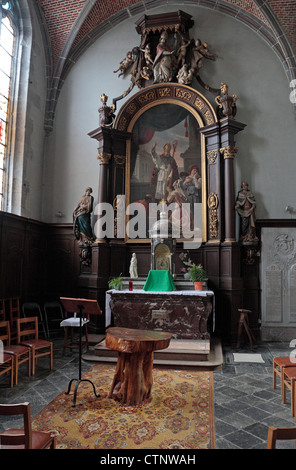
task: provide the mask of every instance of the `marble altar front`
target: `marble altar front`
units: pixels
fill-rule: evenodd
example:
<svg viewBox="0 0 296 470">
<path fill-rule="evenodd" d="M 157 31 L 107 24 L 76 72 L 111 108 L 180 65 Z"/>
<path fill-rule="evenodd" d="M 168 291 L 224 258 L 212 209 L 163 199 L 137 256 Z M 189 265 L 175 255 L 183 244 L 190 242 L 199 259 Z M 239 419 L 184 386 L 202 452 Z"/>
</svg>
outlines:
<svg viewBox="0 0 296 470">
<path fill-rule="evenodd" d="M 136 289 L 132 291 L 125 290 L 121 291 L 111 290 L 107 291 L 106 296 L 106 326 L 112 323 L 117 327 L 152 330 L 166 331 L 172 333 L 173 339 L 200 340 L 210 340 L 210 332 L 208 328 L 208 318 L 213 311 L 214 295 L 213 291 L 178 290 L 167 292 L 157 292 L 145 291 L 141 289 Z"/>
</svg>

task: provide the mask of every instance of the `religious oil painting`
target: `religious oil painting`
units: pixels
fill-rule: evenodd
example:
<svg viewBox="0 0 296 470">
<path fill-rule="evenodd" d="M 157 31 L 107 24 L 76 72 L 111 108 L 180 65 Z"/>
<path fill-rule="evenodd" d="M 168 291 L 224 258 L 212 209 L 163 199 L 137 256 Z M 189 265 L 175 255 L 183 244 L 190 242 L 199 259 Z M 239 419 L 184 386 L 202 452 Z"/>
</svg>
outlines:
<svg viewBox="0 0 296 470">
<path fill-rule="evenodd" d="M 127 185 L 129 189 L 129 203 L 141 204 L 141 209 L 145 208 L 146 226 L 146 238 L 149 238 L 149 229 L 155 217 L 155 212 L 151 213 L 151 208 L 159 204 L 163 207 L 169 208 L 168 217 L 174 227 L 180 226 L 180 237 L 175 237 L 181 239 L 184 227 L 193 230 L 194 204 L 202 205 L 202 171 L 200 135 L 198 122 L 188 109 L 175 104 L 167 103 L 152 107 L 142 114 L 137 121 L 133 129 Z"/>
</svg>

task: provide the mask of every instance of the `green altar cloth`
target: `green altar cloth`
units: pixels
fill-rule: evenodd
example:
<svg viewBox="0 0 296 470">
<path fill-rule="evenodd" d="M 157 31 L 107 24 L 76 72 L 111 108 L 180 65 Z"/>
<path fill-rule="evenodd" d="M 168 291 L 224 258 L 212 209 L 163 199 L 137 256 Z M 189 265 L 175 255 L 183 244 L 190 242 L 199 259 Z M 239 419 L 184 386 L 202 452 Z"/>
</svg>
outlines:
<svg viewBox="0 0 296 470">
<path fill-rule="evenodd" d="M 163 292 L 176 290 L 176 288 L 174 284 L 173 279 L 169 271 L 165 270 L 150 270 L 147 279 L 143 288 L 143 290 L 148 291 L 165 291 Z"/>
</svg>

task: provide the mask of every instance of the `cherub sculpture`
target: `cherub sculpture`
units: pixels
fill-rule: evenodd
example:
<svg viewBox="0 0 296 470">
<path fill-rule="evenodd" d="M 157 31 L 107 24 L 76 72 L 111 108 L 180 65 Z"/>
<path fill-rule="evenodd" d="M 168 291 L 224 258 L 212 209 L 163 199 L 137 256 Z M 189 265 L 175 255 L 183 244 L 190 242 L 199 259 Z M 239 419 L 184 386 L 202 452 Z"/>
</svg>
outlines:
<svg viewBox="0 0 296 470">
<path fill-rule="evenodd" d="M 130 66 L 134 63 L 134 61 L 133 56 L 131 51 L 128 51 L 126 57 L 121 61 L 119 66 L 118 69 L 114 70 L 113 73 L 117 73 L 119 70 L 120 72 L 118 76 L 119 77 L 125 74 Z"/>
</svg>

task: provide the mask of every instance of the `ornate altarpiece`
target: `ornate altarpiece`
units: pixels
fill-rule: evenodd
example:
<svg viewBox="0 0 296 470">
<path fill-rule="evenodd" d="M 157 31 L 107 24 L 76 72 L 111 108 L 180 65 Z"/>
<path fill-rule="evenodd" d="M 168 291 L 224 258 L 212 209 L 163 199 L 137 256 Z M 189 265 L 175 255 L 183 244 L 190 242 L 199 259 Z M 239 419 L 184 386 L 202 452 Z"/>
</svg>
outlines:
<svg viewBox="0 0 296 470">
<path fill-rule="evenodd" d="M 204 84 L 200 76 L 200 61 L 215 58 L 207 49 L 208 56 L 194 51 L 197 46 L 202 45 L 207 48 L 207 44 L 189 38 L 189 30 L 193 23 L 191 16 L 179 11 L 166 15 L 143 16 L 137 23 L 137 30 L 141 36 L 141 46 L 132 50 L 133 59 L 128 70 L 121 69 L 121 73 L 131 73 L 131 86 L 121 97 L 115 99 L 111 106 L 107 105 L 107 97 L 103 94 L 101 98 L 103 105 L 99 110 L 102 125 L 88 134 L 98 144 L 99 185 L 97 203 L 108 202 L 116 209 L 117 195 L 125 195 L 127 204 L 136 200 L 143 200 L 148 188 L 147 170 L 151 162 L 147 149 L 141 153 L 146 174 L 141 181 L 141 172 L 137 170 L 138 181 L 134 176 L 136 166 L 134 148 L 140 142 L 135 142 L 135 135 L 139 137 L 140 124 L 147 113 L 169 109 L 169 114 L 176 115 L 180 110 L 180 122 L 186 121 L 188 128 L 188 147 L 182 154 L 185 171 L 196 162 L 200 168 L 202 179 L 201 201 L 202 211 L 202 243 L 199 248 L 190 250 L 190 258 L 197 263 L 202 263 L 208 274 L 210 288 L 216 293 L 216 331 L 227 341 L 236 337 L 238 316 L 237 308 L 250 308 L 254 311 L 258 305 L 257 292 L 249 300 L 244 297 L 244 284 L 242 262 L 244 255 L 242 248 L 236 240 L 236 228 L 234 167 L 237 151 L 236 136 L 246 126 L 234 118 L 236 111 L 236 95 L 228 96 L 228 85 L 216 89 Z M 147 276 L 150 266 L 151 247 L 149 238 L 132 239 L 126 236 L 98 239 L 92 246 L 92 259 L 89 265 L 82 265 L 79 285 L 81 294 L 96 298 L 103 307 L 109 278 L 120 273 L 127 276 L 132 252 L 137 254 L 139 276 Z M 184 59 L 187 70 L 192 70 L 191 83 L 186 83 L 179 77 L 183 59 L 174 69 L 171 76 L 167 80 L 155 75 L 155 61 L 157 56 L 157 46 L 163 37 L 164 42 L 179 40 L 179 46 L 188 45 Z M 213 105 L 195 88 L 196 84 L 213 92 Z M 184 250 L 181 238 L 176 245 L 176 273 L 180 273 L 179 254 Z M 136 85 L 139 89 L 116 111 L 118 101 L 132 91 Z M 147 43 L 154 60 L 150 65 L 145 57 Z M 193 146 L 193 142 L 198 138 L 199 152 Z M 255 317 L 251 321 L 256 328 L 257 321 Z M 141 194 L 136 192 L 140 189 L 144 190 Z M 154 140 L 150 139 L 150 148 Z"/>
</svg>

